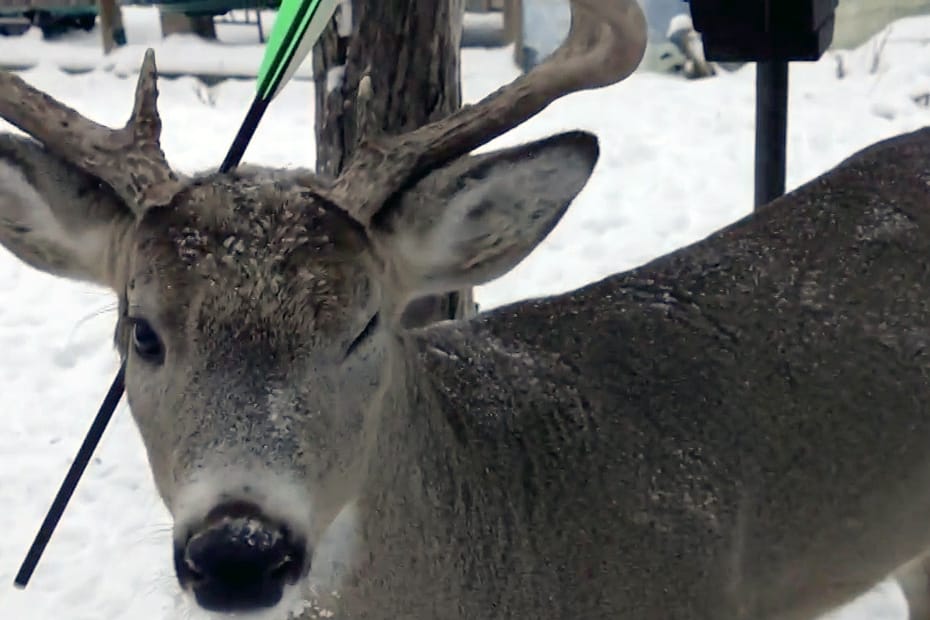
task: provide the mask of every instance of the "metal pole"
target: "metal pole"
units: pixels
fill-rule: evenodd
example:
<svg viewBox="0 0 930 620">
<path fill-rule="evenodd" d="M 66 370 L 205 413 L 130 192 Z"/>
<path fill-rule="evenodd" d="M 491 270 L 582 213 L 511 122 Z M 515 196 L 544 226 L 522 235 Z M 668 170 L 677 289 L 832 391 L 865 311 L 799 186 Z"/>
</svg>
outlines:
<svg viewBox="0 0 930 620">
<path fill-rule="evenodd" d="M 783 61 L 757 62 L 756 98 L 755 196 L 755 208 L 761 207 L 785 193 L 788 87 L 788 63 Z"/>
</svg>

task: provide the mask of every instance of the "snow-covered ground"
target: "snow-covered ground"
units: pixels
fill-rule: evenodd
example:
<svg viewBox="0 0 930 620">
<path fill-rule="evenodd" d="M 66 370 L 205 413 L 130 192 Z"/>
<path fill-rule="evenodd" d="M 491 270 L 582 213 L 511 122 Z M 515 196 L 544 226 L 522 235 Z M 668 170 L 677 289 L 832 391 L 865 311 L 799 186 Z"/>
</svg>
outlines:
<svg viewBox="0 0 930 620">
<path fill-rule="evenodd" d="M 188 616 L 189 610 L 178 599 L 171 565 L 169 520 L 155 493 L 137 433 L 124 406 L 120 408 L 28 590 L 16 591 L 12 578 L 118 364 L 110 343 L 115 318 L 114 299 L 107 291 L 59 280 L 31 270 L 0 248 L 0 409 L 3 421 L 0 437 L 0 602 L 0 618 L 36 620 L 165 620 Z M 553 234 L 517 270 L 477 291 L 484 308 L 522 298 L 568 290 L 615 271 L 626 269 L 701 237 L 749 212 L 752 196 L 753 68 L 696 83 L 653 74 L 638 74 L 616 87 L 571 96 L 490 145 L 498 147 L 577 127 L 593 131 L 601 137 L 602 155 L 595 175 Z M 930 20 L 913 19 L 896 23 L 873 71 L 874 43 L 842 57 L 845 78 L 837 79 L 838 56 L 830 53 L 819 63 L 793 66 L 788 179 L 791 188 L 812 178 L 868 143 L 930 124 L 930 109 L 914 100 L 930 92 Z M 252 98 L 252 83 L 231 80 L 209 89 L 190 77 L 160 83 L 165 149 L 171 162 L 187 173 L 219 164 Z M 0 65 L 10 50 L 44 62 L 21 75 L 97 121 L 120 126 L 128 115 L 134 80 L 119 78 L 100 61 L 95 71 L 77 76 L 59 72 L 56 62 L 94 52 L 98 39 L 79 35 L 51 45 L 30 34 L 23 40 L 0 39 Z M 296 81 L 275 101 L 247 153 L 248 161 L 278 166 L 313 165 L 313 98 L 309 81 Z M 474 100 L 516 76 L 509 50 L 466 50 L 462 58 L 465 99 Z M 844 620 L 903 619 L 903 603 L 897 587 L 886 584 L 835 616 Z M 176 39 L 162 45 L 174 59 L 214 63 L 231 58 L 226 48 Z M 154 32 L 154 13 L 130 11 L 130 35 Z M 254 73 L 261 49 L 233 59 Z"/>
</svg>

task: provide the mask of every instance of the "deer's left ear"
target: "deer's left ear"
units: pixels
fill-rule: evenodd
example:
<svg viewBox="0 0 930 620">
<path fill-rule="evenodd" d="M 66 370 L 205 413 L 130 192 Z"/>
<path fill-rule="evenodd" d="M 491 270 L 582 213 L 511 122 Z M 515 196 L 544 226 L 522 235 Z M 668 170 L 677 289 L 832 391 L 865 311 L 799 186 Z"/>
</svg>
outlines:
<svg viewBox="0 0 930 620">
<path fill-rule="evenodd" d="M 584 186 L 592 172 L 599 153 L 596 136 L 583 132 L 570 132 L 513 148 L 476 156 L 464 157 L 430 173 L 400 195 L 394 204 L 389 204 L 374 220 L 372 234 L 377 247 L 384 253 L 402 290 L 409 294 L 437 293 L 485 283 L 506 273 L 526 257 L 556 225 L 571 202 Z"/>
</svg>

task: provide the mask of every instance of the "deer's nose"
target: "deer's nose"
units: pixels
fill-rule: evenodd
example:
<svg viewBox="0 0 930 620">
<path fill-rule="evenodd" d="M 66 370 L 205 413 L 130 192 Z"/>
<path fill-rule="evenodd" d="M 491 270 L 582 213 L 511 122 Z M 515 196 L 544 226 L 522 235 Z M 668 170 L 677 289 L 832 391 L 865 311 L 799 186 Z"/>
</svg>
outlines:
<svg viewBox="0 0 930 620">
<path fill-rule="evenodd" d="M 200 528 L 175 547 L 175 568 L 182 587 L 190 586 L 199 605 L 209 611 L 228 612 L 245 611 L 273 607 L 281 600 L 286 585 L 296 583 L 304 572 L 307 554 L 305 543 L 285 526 L 267 517 L 254 505 L 243 503 L 229 503 L 217 507 L 211 511 Z"/>
</svg>

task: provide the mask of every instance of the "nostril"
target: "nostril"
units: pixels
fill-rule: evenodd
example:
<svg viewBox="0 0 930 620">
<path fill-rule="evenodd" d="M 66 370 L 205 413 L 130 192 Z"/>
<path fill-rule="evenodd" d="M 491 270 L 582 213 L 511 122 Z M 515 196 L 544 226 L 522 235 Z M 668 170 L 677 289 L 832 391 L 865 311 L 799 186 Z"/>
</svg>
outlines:
<svg viewBox="0 0 930 620">
<path fill-rule="evenodd" d="M 302 561 L 298 561 L 293 555 L 287 555 L 276 565 L 271 567 L 269 574 L 271 578 L 277 581 L 286 581 L 292 583 L 298 579 L 302 570 Z"/>
<path fill-rule="evenodd" d="M 183 586 L 190 586 L 201 607 L 216 611 L 230 611 L 254 609 L 273 606 L 280 600 L 285 586 L 297 583 L 304 574 L 307 555 L 306 545 L 287 528 L 240 506 L 236 506 L 232 516 L 212 511 L 203 528 L 195 533 L 176 549 L 175 562 L 179 580 Z"/>
<path fill-rule="evenodd" d="M 176 544 L 174 551 L 174 563 L 176 575 L 181 586 L 184 588 L 191 585 L 195 586 L 204 581 L 205 576 L 188 554 L 187 542 Z"/>
<path fill-rule="evenodd" d="M 195 586 L 205 581 L 206 577 L 200 570 L 187 554 L 185 549 L 184 558 L 184 562 L 189 582 Z"/>
</svg>

